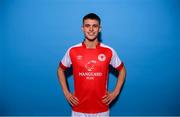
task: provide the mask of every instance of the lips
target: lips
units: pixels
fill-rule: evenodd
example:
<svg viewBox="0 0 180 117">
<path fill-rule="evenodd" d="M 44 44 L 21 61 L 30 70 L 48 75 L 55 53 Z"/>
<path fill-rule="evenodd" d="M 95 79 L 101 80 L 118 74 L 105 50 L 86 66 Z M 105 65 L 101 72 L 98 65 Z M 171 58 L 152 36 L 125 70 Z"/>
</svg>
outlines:
<svg viewBox="0 0 180 117">
<path fill-rule="evenodd" d="M 91 32 L 87 34 L 90 36 L 94 36 L 95 34 L 96 33 L 91 33 Z"/>
</svg>

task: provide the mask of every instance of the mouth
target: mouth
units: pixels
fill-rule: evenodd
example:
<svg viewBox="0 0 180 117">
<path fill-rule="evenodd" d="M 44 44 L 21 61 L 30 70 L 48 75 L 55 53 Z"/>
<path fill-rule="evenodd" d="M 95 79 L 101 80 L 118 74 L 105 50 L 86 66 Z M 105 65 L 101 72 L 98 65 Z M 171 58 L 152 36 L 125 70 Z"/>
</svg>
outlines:
<svg viewBox="0 0 180 117">
<path fill-rule="evenodd" d="M 94 36 L 96 34 L 93 32 L 88 32 L 89 37 L 90 36 Z"/>
</svg>

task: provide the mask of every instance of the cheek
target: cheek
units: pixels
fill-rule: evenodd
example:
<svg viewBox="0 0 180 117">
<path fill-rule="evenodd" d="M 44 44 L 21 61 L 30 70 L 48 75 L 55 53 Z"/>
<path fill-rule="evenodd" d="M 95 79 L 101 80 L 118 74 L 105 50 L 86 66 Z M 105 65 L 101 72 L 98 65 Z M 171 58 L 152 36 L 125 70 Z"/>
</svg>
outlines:
<svg viewBox="0 0 180 117">
<path fill-rule="evenodd" d="M 88 28 L 84 28 L 83 31 L 86 32 L 88 31 Z"/>
<path fill-rule="evenodd" d="M 95 30 L 97 33 L 100 32 L 100 29 L 95 29 Z"/>
</svg>

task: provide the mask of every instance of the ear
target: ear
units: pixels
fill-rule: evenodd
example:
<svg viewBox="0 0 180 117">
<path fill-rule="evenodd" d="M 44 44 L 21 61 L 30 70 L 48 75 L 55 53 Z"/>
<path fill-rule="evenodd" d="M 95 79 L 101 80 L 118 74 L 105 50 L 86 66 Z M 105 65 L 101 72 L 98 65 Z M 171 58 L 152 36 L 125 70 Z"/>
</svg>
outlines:
<svg viewBox="0 0 180 117">
<path fill-rule="evenodd" d="M 85 27 L 81 26 L 81 29 L 84 33 L 84 28 Z"/>
<path fill-rule="evenodd" d="M 101 27 L 100 25 L 99 32 L 101 32 Z"/>
</svg>

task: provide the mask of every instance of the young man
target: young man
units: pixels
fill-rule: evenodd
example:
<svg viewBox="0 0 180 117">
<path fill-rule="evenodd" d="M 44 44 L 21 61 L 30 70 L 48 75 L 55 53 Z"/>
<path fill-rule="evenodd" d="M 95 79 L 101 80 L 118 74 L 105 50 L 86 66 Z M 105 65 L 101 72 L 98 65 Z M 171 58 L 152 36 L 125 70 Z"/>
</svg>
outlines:
<svg viewBox="0 0 180 117">
<path fill-rule="evenodd" d="M 101 20 L 95 13 L 91 13 L 84 16 L 82 30 L 84 33 L 85 38 L 83 42 L 74 46 L 70 47 L 61 61 L 59 65 L 58 72 L 59 80 L 63 90 L 65 96 L 67 100 L 72 106 L 72 116 L 109 116 L 109 110 L 108 106 L 117 96 L 119 94 L 124 81 L 126 72 L 123 63 L 116 54 L 115 50 L 108 46 L 103 44 L 98 41 L 98 35 L 101 30 Z M 107 89 L 108 74 L 109 70 L 109 64 L 119 71 L 118 79 L 115 88 L 112 92 L 108 92 Z M 72 65 L 73 70 L 74 82 L 74 93 L 70 92 L 67 87 L 64 71 Z"/>
</svg>

